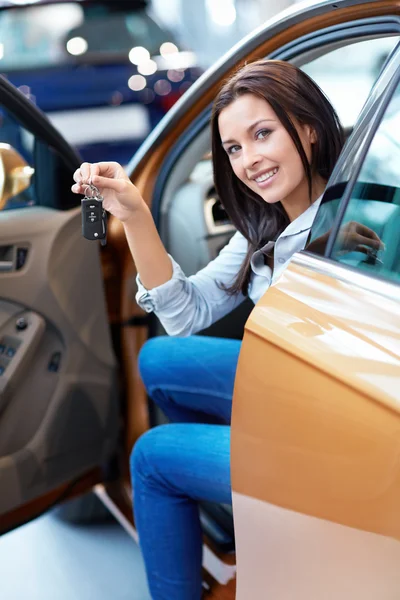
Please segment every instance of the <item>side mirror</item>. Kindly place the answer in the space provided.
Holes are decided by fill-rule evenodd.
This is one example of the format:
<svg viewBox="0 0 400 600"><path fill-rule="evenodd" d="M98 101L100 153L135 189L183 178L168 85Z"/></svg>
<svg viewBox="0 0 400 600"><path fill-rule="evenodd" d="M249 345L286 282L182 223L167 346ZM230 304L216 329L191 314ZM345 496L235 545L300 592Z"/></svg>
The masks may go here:
<svg viewBox="0 0 400 600"><path fill-rule="evenodd" d="M14 148L8 144L4 143L0 143L0 211L4 208L10 198L15 196L29 187L34 170Z"/></svg>

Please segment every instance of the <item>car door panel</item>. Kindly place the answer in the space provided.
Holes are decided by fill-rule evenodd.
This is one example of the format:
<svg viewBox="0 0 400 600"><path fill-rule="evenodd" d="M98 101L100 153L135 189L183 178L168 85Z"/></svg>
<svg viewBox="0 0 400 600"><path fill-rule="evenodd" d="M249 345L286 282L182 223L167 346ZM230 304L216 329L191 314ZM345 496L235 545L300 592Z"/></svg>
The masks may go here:
<svg viewBox="0 0 400 600"><path fill-rule="evenodd" d="M18 270L15 265L0 273L0 340L7 349L11 347L16 351L10 359L5 352L0 359L5 369L1 378L0 405L0 515L43 495L62 483L73 479L108 460L114 451L118 429L118 387L116 383L116 362L111 348L98 246L81 238L80 209L60 211L42 207L30 207L0 212L0 238L2 246L10 248L28 248L25 264ZM25 317L27 328L19 331L16 321Z"/></svg>
<svg viewBox="0 0 400 600"><path fill-rule="evenodd" d="M296 598L377 598L393 598L399 593L398 560L400 556L400 472L398 468L400 413L399 409L400 327L398 300L358 286L353 272L346 281L318 272L318 259L307 258L307 265L299 254L278 282L255 307L247 323L235 384L232 426L232 478L238 572L238 598L246 597L239 590L249 589L251 579L257 580L260 589L271 589L278 597L287 598L296 588ZM272 558L264 562L247 560L246 556L257 556L261 553ZM279 572L277 564L286 564ZM373 564L373 576L367 576ZM390 289L399 290L389 283Z"/></svg>

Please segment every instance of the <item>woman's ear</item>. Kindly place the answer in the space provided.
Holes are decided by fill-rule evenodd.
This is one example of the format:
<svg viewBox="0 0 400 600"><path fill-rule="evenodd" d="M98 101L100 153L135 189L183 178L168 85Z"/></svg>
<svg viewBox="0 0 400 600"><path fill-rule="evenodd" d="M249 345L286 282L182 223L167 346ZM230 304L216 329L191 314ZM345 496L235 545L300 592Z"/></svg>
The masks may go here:
<svg viewBox="0 0 400 600"><path fill-rule="evenodd" d="M314 128L310 128L310 142L313 144L317 142L317 136L316 132Z"/></svg>
<svg viewBox="0 0 400 600"><path fill-rule="evenodd" d="M317 135L315 129L310 125L305 125L304 128L306 134L311 145L317 142Z"/></svg>

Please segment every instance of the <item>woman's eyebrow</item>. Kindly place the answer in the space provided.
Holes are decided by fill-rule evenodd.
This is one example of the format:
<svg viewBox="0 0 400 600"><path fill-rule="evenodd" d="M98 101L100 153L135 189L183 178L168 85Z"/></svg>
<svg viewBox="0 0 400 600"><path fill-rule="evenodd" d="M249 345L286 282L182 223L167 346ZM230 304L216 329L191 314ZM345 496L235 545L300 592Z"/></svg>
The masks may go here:
<svg viewBox="0 0 400 600"><path fill-rule="evenodd" d="M250 132L260 124L264 122L273 122L276 120L274 119L260 119L258 120L252 124L247 128L247 132ZM236 140L230 139L229 140L221 141L222 145L234 142Z"/></svg>

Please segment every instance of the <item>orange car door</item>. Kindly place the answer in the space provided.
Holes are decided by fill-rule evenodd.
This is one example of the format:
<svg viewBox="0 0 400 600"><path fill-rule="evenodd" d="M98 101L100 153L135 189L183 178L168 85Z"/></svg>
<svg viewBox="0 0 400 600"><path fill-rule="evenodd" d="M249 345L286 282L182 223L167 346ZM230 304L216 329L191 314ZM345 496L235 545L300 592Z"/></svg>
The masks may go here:
<svg viewBox="0 0 400 600"><path fill-rule="evenodd" d="M394 599L400 596L399 562L400 558L400 478L399 455L400 401L400 164L400 48L391 57L366 106L332 176L315 221L308 249L296 255L284 275L256 306L247 324L235 385L232 433L232 476L238 575L238 599L267 597L302 600L313 598L352 600ZM380 246L373 250L365 237L352 246L349 236L359 225L379 238ZM327 232L329 236L327 244L320 241Z"/></svg>

